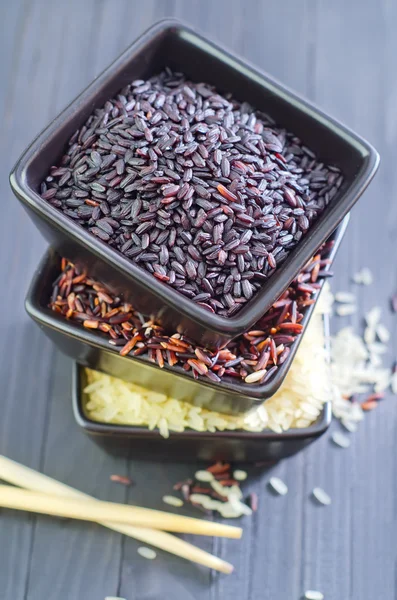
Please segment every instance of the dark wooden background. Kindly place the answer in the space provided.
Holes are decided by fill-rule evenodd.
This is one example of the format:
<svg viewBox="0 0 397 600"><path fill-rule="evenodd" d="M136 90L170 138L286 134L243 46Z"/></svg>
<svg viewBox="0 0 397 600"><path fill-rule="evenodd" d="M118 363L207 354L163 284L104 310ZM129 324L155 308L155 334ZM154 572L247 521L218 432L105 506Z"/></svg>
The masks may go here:
<svg viewBox="0 0 397 600"><path fill-rule="evenodd" d="M393 334L390 362L396 352L395 334L397 317L388 312L388 296L396 290L397 168L397 3L392 0L285 0L281 2L266 0L83 0L1 0L0 5L0 162L1 168L0 271L2 286L0 297L0 452L102 499L158 506L173 482L191 471L189 465L116 461L94 446L79 430L72 417L70 397L71 361L58 353L24 313L23 296L46 244L10 192L7 174L25 146L74 96L144 29L164 16L177 16L283 81L368 138L381 153L382 163L378 176L353 212L349 229L336 263L334 289L349 289L349 276L362 265L372 267L376 278L373 287L360 290L360 313L379 303ZM221 576L161 552L153 563L136 555L137 543L94 525L32 516L4 510L0 514L0 598L6 600L100 600L108 595L119 595L129 600L225 600L297 600L307 588L322 590L327 600L396 600L397 398L390 396L360 427L347 451L333 447L328 435L302 453L276 466L272 471L287 482L291 493L278 499L267 492L268 472L246 486L260 494L260 511L245 522L242 542L214 542L204 538L193 541L234 563L236 570L232 576ZM331 507L316 507L309 498L312 487L323 486L333 497ZM109 482L110 473L128 473L138 484L127 494L125 488ZM359 325L361 315L354 315L352 322Z"/></svg>

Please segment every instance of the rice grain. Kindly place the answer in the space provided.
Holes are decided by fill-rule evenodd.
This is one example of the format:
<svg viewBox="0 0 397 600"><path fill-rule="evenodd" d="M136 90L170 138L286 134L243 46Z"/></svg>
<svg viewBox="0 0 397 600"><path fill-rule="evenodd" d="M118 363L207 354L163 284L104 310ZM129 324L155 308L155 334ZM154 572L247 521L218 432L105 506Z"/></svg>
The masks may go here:
<svg viewBox="0 0 397 600"><path fill-rule="evenodd" d="M332 440L334 444L342 448L348 448L350 445L350 439L339 431L335 431L332 435Z"/></svg>
<svg viewBox="0 0 397 600"><path fill-rule="evenodd" d="M376 333L380 341L385 344L390 340L390 332L386 327L386 326L381 323L379 323L376 328Z"/></svg>
<svg viewBox="0 0 397 600"><path fill-rule="evenodd" d="M72 136L58 164L52 166L42 187L44 200L94 236L194 302L200 302L194 298L208 292L213 303L198 304L205 309L226 317L236 314L259 290L281 265L338 192L344 178L337 168L325 166L294 134L276 125L270 117L227 95L223 96L209 84L189 82L184 75L166 69L137 86L131 83L91 114L85 125ZM230 276L235 269L248 276L235 284L228 294L223 289L223 275ZM211 290L202 280L211 276ZM317 264L313 272L315 281L321 266Z"/></svg>
<svg viewBox="0 0 397 600"><path fill-rule="evenodd" d="M209 482L213 480L214 479L214 475L210 472L206 470L200 470L195 473L195 477L198 481L205 482Z"/></svg>
<svg viewBox="0 0 397 600"><path fill-rule="evenodd" d="M356 299L355 295L353 293L340 291L340 292L335 293L335 300L340 303L353 304L355 303Z"/></svg>
<svg viewBox="0 0 397 600"><path fill-rule="evenodd" d="M331 503L331 499L329 495L322 489L318 487L317 487L313 489L312 493L314 497L318 502L319 503L323 505L330 505Z"/></svg>
<svg viewBox="0 0 397 600"><path fill-rule="evenodd" d="M272 489L278 494L284 496L282 495L286 495L288 491L288 487L287 486L282 480L277 477L271 477L269 481L269 484Z"/></svg>
<svg viewBox="0 0 397 600"><path fill-rule="evenodd" d="M357 311L357 306L352 304L342 304L338 306L337 305L336 311L337 315L342 316L349 316L353 314Z"/></svg>
<svg viewBox="0 0 397 600"><path fill-rule="evenodd" d="M305 600L324 600L324 596L322 592L315 590L306 590L304 596Z"/></svg>
<svg viewBox="0 0 397 600"><path fill-rule="evenodd" d="M243 481L247 479L247 472L242 470L235 470L233 473L233 478L237 480L238 481Z"/></svg>
<svg viewBox="0 0 397 600"><path fill-rule="evenodd" d="M156 552L152 549L144 546L142 546L137 549L138 554L142 557L146 559L151 560L155 559L157 556Z"/></svg>
<svg viewBox="0 0 397 600"><path fill-rule="evenodd" d="M352 278L355 283L368 286L372 284L373 282L373 276L369 268L364 267L360 271L355 274L354 274Z"/></svg>

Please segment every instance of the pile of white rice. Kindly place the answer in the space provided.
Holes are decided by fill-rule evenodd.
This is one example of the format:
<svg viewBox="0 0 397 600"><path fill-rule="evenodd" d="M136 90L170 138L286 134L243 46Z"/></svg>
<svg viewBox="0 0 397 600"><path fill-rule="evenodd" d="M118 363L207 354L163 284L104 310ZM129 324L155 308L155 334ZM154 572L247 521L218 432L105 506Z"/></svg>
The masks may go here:
<svg viewBox="0 0 397 600"><path fill-rule="evenodd" d="M87 400L85 408L87 417L98 422L144 426L152 430L158 428L162 437L168 437L170 431L181 432L187 428L202 431L244 430L258 432L269 429L279 433L291 428L305 428L314 422L318 417L325 401L330 398L330 378L324 339L323 317L324 301L317 303L316 310L306 331L292 365L279 391L256 411L247 416L232 416L211 411L125 381L86 368L88 385L85 389Z"/></svg>

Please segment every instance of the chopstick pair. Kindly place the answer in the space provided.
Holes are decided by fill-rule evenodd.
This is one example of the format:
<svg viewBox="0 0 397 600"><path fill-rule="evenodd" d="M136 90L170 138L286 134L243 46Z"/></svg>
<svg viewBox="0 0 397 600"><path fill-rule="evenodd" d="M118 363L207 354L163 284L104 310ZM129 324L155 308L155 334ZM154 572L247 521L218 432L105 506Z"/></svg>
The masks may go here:
<svg viewBox="0 0 397 600"><path fill-rule="evenodd" d="M162 530L237 538L241 537L242 532L241 528L234 527L159 511L97 500L86 494L0 455L0 479L27 489L19 489L0 484L0 506L14 509L98 522L104 526L189 560L228 574L234 570L232 565Z"/></svg>

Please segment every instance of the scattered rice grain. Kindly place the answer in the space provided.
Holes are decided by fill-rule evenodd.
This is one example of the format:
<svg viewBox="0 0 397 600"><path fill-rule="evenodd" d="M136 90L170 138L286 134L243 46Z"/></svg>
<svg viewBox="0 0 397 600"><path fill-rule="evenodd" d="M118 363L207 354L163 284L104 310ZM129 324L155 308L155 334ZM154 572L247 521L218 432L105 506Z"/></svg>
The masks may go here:
<svg viewBox="0 0 397 600"><path fill-rule="evenodd" d="M352 277L353 281L357 284L366 285L371 285L373 282L373 277L372 273L369 268L364 267Z"/></svg>
<svg viewBox="0 0 397 600"><path fill-rule="evenodd" d="M305 600L324 600L324 596L322 592L315 590L307 590L304 595Z"/></svg>
<svg viewBox="0 0 397 600"><path fill-rule="evenodd" d="M357 310L357 306L352 304L342 304L338 306L337 305L336 312L338 316L348 316L354 314Z"/></svg>
<svg viewBox="0 0 397 600"><path fill-rule="evenodd" d="M313 489L312 493L314 497L320 504L325 505L329 505L331 504L331 500L330 496L321 488L317 487Z"/></svg>
<svg viewBox="0 0 397 600"><path fill-rule="evenodd" d="M376 329L376 333L380 341L385 344L390 340L390 332L386 327L386 326L381 323L379 323Z"/></svg>
<svg viewBox="0 0 397 600"><path fill-rule="evenodd" d="M288 487L287 486L282 480L277 477L271 477L269 481L270 486L277 494L282 495L286 495L288 491Z"/></svg>
<svg viewBox="0 0 397 600"><path fill-rule="evenodd" d="M375 327L371 326L369 326L365 328L364 335L364 340L367 345L370 345L374 343L376 338L376 331Z"/></svg>
<svg viewBox="0 0 397 600"><path fill-rule="evenodd" d="M355 303L356 299L356 297L353 293L340 291L335 293L335 300L340 303L346 303L348 304Z"/></svg>
<svg viewBox="0 0 397 600"><path fill-rule="evenodd" d="M137 549L138 554L144 558L150 560L151 560L155 559L157 555L155 551L153 549L143 546L142 546Z"/></svg>
<svg viewBox="0 0 397 600"><path fill-rule="evenodd" d="M351 421L347 419L341 419L341 423L344 428L351 433L355 433L357 430L357 423L353 421Z"/></svg>
<svg viewBox="0 0 397 600"><path fill-rule="evenodd" d="M180 498L170 495L164 495L162 499L164 503L165 503L171 506L178 507L182 507L184 503Z"/></svg>
<svg viewBox="0 0 397 600"><path fill-rule="evenodd" d="M350 445L350 439L339 431L335 431L332 435L332 441L337 445L343 448L348 448Z"/></svg>
<svg viewBox="0 0 397 600"><path fill-rule="evenodd" d="M205 482L209 482L213 480L214 479L214 475L210 472L207 470L200 470L195 473L195 477L198 481Z"/></svg>
<svg viewBox="0 0 397 600"><path fill-rule="evenodd" d="M365 316L365 320L369 328L370 327L376 327L380 320L382 311L380 307L378 306L374 306L371 310L367 312Z"/></svg>
<svg viewBox="0 0 397 600"><path fill-rule="evenodd" d="M233 478L237 480L238 481L243 481L247 479L247 472L242 470L235 470L233 473Z"/></svg>

